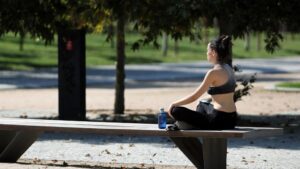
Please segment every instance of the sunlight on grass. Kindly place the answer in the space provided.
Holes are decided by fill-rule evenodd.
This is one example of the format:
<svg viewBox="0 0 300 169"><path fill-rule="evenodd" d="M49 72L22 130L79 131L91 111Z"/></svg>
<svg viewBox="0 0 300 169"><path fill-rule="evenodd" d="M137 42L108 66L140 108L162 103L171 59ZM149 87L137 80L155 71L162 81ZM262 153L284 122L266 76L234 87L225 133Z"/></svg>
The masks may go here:
<svg viewBox="0 0 300 169"><path fill-rule="evenodd" d="M300 82L283 82L285 83L280 83L276 85L276 87L280 87L295 88L300 88Z"/></svg>
<svg viewBox="0 0 300 169"><path fill-rule="evenodd" d="M58 52L57 51L57 37L50 45L45 46L44 42L38 39L33 39L26 35L23 52L19 50L19 37L16 37L11 33L4 36L0 37L0 69L26 69L50 67L57 67L58 62L57 59ZM131 46L136 40L140 38L140 35L133 33L126 33L126 64L150 64L170 62L174 63L179 62L206 60L206 49L207 45L202 40L197 45L196 42L191 42L187 37L178 42L179 46L179 50L177 54L175 54L174 47L174 40L169 39L168 55L163 57L161 49L157 49L150 45L141 47L138 51L131 51ZM262 39L261 51L256 49L256 37L253 35L250 40L251 43L249 51L245 51L244 46L245 40L239 39L234 40L233 53L233 58L255 58L262 57L266 58L280 56L295 56L300 55L300 34L295 34L292 39L291 34L286 34L284 41L281 43L282 47L273 54L267 53L264 49L263 36ZM87 66L104 65L110 65L115 64L116 56L116 45L111 48L111 43L105 41L106 37L104 34L97 33L99 34L87 34L86 39L86 60ZM213 35L217 34L212 30L210 30L211 37L208 39L213 39ZM159 44L162 40L158 39Z"/></svg>

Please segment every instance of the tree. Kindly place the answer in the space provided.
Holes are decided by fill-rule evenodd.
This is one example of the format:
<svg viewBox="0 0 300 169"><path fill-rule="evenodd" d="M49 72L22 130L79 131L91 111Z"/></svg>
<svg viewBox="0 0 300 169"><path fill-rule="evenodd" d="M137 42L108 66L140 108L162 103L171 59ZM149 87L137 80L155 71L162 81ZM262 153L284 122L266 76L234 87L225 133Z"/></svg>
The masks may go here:
<svg viewBox="0 0 300 169"><path fill-rule="evenodd" d="M31 37L38 37L45 41L46 45L47 44L54 40L54 36L61 28L85 29L93 31L94 30L101 31L105 19L108 15L107 11L106 11L101 8L101 4L94 0L77 0L79 1L71 0L33 0L28 2L20 0L12 0L8 1L2 0L0 2L0 36L6 33L11 32L18 34L27 33L31 35Z"/></svg>
<svg viewBox="0 0 300 169"><path fill-rule="evenodd" d="M177 57L179 52L179 49L178 40L175 39L174 42L174 56Z"/></svg>
<svg viewBox="0 0 300 169"><path fill-rule="evenodd" d="M59 14L60 3L56 1L51 2L46 0L44 1L39 1L35 0L28 2L17 0L8 1L0 0L0 36L6 33L11 32L18 34L23 34L28 32L32 37L40 37L46 41L46 43L50 42L53 38L56 23L55 22L56 14Z"/></svg>
<svg viewBox="0 0 300 169"><path fill-rule="evenodd" d="M194 33L190 31L193 26L194 21L193 21L190 9L191 5L197 5L197 3L191 4L186 1L183 2L179 0L171 1L147 0L136 1L132 0L118 0L114 1L103 1L103 7L109 11L113 20L118 22L117 39L117 49L116 82L116 91L114 112L117 114L124 114L124 96L125 84L124 86L125 73L124 69L126 57L124 51L125 45L125 38L122 33L123 29L122 23L131 22L134 24L134 30L140 32L143 37L133 44L132 49L135 50L144 45L151 43L158 48L157 38L162 35L163 30L174 39L179 41L184 35L188 35L192 38L194 38Z"/></svg>
<svg viewBox="0 0 300 169"><path fill-rule="evenodd" d="M250 49L250 38L251 40L250 34L248 31L245 36L245 42L244 47L245 51L249 51Z"/></svg>
<svg viewBox="0 0 300 169"><path fill-rule="evenodd" d="M100 5L103 7L102 10L108 10L110 14L110 22L116 21L117 22L116 29L116 39L117 37L116 44L117 48L116 49L116 71L115 92L114 113L117 114L122 114L124 113L125 105L125 99L124 95L125 87L125 62L126 58L125 51L125 25L127 21L128 16L128 12L124 9L128 9L129 0L128 2L124 0L117 0L115 1L105 1ZM112 34L108 34L109 38L112 38Z"/></svg>
<svg viewBox="0 0 300 169"><path fill-rule="evenodd" d="M108 27L108 30L107 35L108 33L111 37L109 41L111 42L111 48L114 49L115 47L115 43L114 39L115 33L115 28L113 24L114 23L110 23Z"/></svg>
<svg viewBox="0 0 300 169"><path fill-rule="evenodd" d="M203 24L204 28L203 29L203 34L204 42L203 40L204 44L208 44L209 42L209 32L208 27L209 29L209 24L207 20L207 18L203 17L202 16L201 20Z"/></svg>
<svg viewBox="0 0 300 169"><path fill-rule="evenodd" d="M260 32L256 32L257 39L256 46L256 50L259 51L261 50L261 36L262 36Z"/></svg>
<svg viewBox="0 0 300 169"><path fill-rule="evenodd" d="M164 32L163 31L162 40L162 53L164 54L162 54L165 58L167 56L168 50L168 35Z"/></svg>
<svg viewBox="0 0 300 169"><path fill-rule="evenodd" d="M19 42L19 50L22 51L23 51L24 47L23 49L24 45L25 33L20 33Z"/></svg>

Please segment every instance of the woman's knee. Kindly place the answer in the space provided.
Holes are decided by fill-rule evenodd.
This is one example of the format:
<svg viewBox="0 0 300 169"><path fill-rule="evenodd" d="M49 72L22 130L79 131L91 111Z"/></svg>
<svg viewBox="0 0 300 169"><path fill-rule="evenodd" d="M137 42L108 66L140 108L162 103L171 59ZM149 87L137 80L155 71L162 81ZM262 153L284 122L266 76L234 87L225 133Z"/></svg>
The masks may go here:
<svg viewBox="0 0 300 169"><path fill-rule="evenodd" d="M180 120L186 109L185 107L174 107L175 108L172 108L171 112L172 118L173 116L176 120Z"/></svg>
<svg viewBox="0 0 300 169"><path fill-rule="evenodd" d="M180 112L180 107L173 107L171 111L171 115L175 118L177 117Z"/></svg>

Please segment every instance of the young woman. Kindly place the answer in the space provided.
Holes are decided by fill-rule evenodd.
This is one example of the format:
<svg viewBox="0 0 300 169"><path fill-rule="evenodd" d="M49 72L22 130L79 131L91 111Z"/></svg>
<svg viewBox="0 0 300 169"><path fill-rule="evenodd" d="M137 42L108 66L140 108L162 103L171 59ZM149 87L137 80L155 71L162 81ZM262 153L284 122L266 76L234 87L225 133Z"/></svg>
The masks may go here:
<svg viewBox="0 0 300 169"><path fill-rule="evenodd" d="M182 125L187 123L190 129L194 128L201 129L232 129L235 127L237 119L236 106L233 98L236 85L233 68L225 62L229 59L231 41L231 37L223 35L212 41L208 44L207 49L207 58L209 62L213 64L213 68L207 72L203 81L200 85L194 92L187 96L174 102L170 105L168 113L172 118L176 120L175 127L179 127L181 129L187 129ZM200 101L197 107L196 111L191 110L181 106L193 102L202 96L206 92L211 95L212 103Z"/></svg>

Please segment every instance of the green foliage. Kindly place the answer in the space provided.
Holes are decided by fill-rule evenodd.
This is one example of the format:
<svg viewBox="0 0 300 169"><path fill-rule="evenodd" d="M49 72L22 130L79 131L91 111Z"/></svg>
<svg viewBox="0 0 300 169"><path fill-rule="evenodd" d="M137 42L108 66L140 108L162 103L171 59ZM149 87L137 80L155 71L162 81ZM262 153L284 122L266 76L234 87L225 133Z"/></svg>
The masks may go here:
<svg viewBox="0 0 300 169"><path fill-rule="evenodd" d="M254 74L249 77L243 77L242 79L238 79L239 82L240 80L240 82L236 84L236 87L234 95L234 102L236 102L242 100L242 97L245 96L250 95L250 91L253 87L253 85L252 85L256 80L256 74ZM234 66L234 70L237 71L242 71L236 66Z"/></svg>
<svg viewBox="0 0 300 169"><path fill-rule="evenodd" d="M212 26L214 18L218 19L221 33L231 34L235 38L243 38L246 32L253 31L266 33L266 50L271 52L280 47L281 35L280 29L284 24L287 30L294 32L299 32L300 15L297 13L300 8L300 1L296 0L284 1L286 0L254 0L250 1L230 0L170 0L166 1L156 0L55 0L33 0L29 1L19 0L0 0L0 36L8 32L21 33L27 33L34 37L39 37L49 42L53 39L55 33L62 28L84 28L90 31L101 31L104 25L108 25L117 19L120 14L120 8L124 7L126 10L124 15L127 21L134 24L134 29L143 36L131 45L133 49L138 49L141 45L152 44L158 48L158 39L164 30L171 38L179 40L184 37L188 37L192 40L198 35L195 29L195 23L204 18L208 26Z"/></svg>
<svg viewBox="0 0 300 169"><path fill-rule="evenodd" d="M61 29L82 29L80 28L89 29L93 29L103 22L106 15L108 15L105 10L99 8L98 4L96 0L32 0L28 1L18 0L8 0L10 1L0 0L0 36L1 36L9 32L16 34L28 33L32 37L36 38L37 37L45 40L46 44L50 42L54 39L54 35Z"/></svg>
<svg viewBox="0 0 300 169"><path fill-rule="evenodd" d="M279 43L282 39L280 29L282 25L290 25L291 23L296 24L288 18L290 16L286 15L291 12L286 9L293 8L294 5L299 6L300 2L290 3L289 1L275 0L263 0L265 1L257 0L248 1L232 0L218 0L216 1L206 1L204 5L205 7L208 3L210 7L217 7L215 8L210 8L211 12L207 12L209 14L207 17L211 19L217 18L219 22L220 32L222 33L231 34L235 38L244 38L245 34L250 31L259 32L265 32L267 35L265 39L266 45L266 50L272 53L276 49L280 47ZM206 16L206 13L205 11L204 16ZM299 18L299 15L295 17Z"/></svg>
<svg viewBox="0 0 300 169"><path fill-rule="evenodd" d="M16 34L23 33L29 33L33 37L41 37L48 42L53 39L53 36L56 29L55 26L55 17L60 14L59 10L61 7L61 3L58 1L44 0L46 1L34 0L31 1L13 0L8 1L2 0L0 2L0 36L8 32L12 32Z"/></svg>
<svg viewBox="0 0 300 169"><path fill-rule="evenodd" d="M273 53L276 48L280 48L280 46L279 41L282 40L283 40L283 36L279 33L273 32L267 32L267 39L266 37L265 42L266 44L265 49L271 53Z"/></svg>
<svg viewBox="0 0 300 169"><path fill-rule="evenodd" d="M128 12L128 19L135 24L134 29L140 32L144 37L135 42L132 47L134 50L143 45L152 43L154 46L158 47L157 38L161 36L162 32L166 32L172 39L182 39L182 37L189 37L192 41L198 34L194 27L195 23L206 17L205 22L211 27L215 18L219 21L220 32L231 35L235 38L244 38L245 33L251 31L260 32L264 32L268 35L264 38L266 43L265 49L269 52L273 52L280 47L280 41L282 40L281 29L282 25L286 25L289 29L294 30L299 27L299 20L299 16L295 12L300 6L300 2L295 0L293 2L280 0L268 0L264 1L258 0L249 1L231 0L217 0L213 1L207 0L173 0L169 1L141 0L133 4ZM127 4L131 4L129 0Z"/></svg>
<svg viewBox="0 0 300 169"><path fill-rule="evenodd" d="M157 38L161 36L162 32L166 32L172 39L179 40L185 37L189 37L192 41L195 37L196 32L194 26L195 22L199 20L201 10L199 10L199 4L195 1L183 1L179 0L163 1L157 0L153 1L149 0L145 0L143 1L139 1L138 8L132 11L132 14L130 19L134 24L134 29L142 34L143 38L139 39L136 43L133 44L133 50L138 49L142 45L153 43L152 44L156 47L160 46L158 44Z"/></svg>

